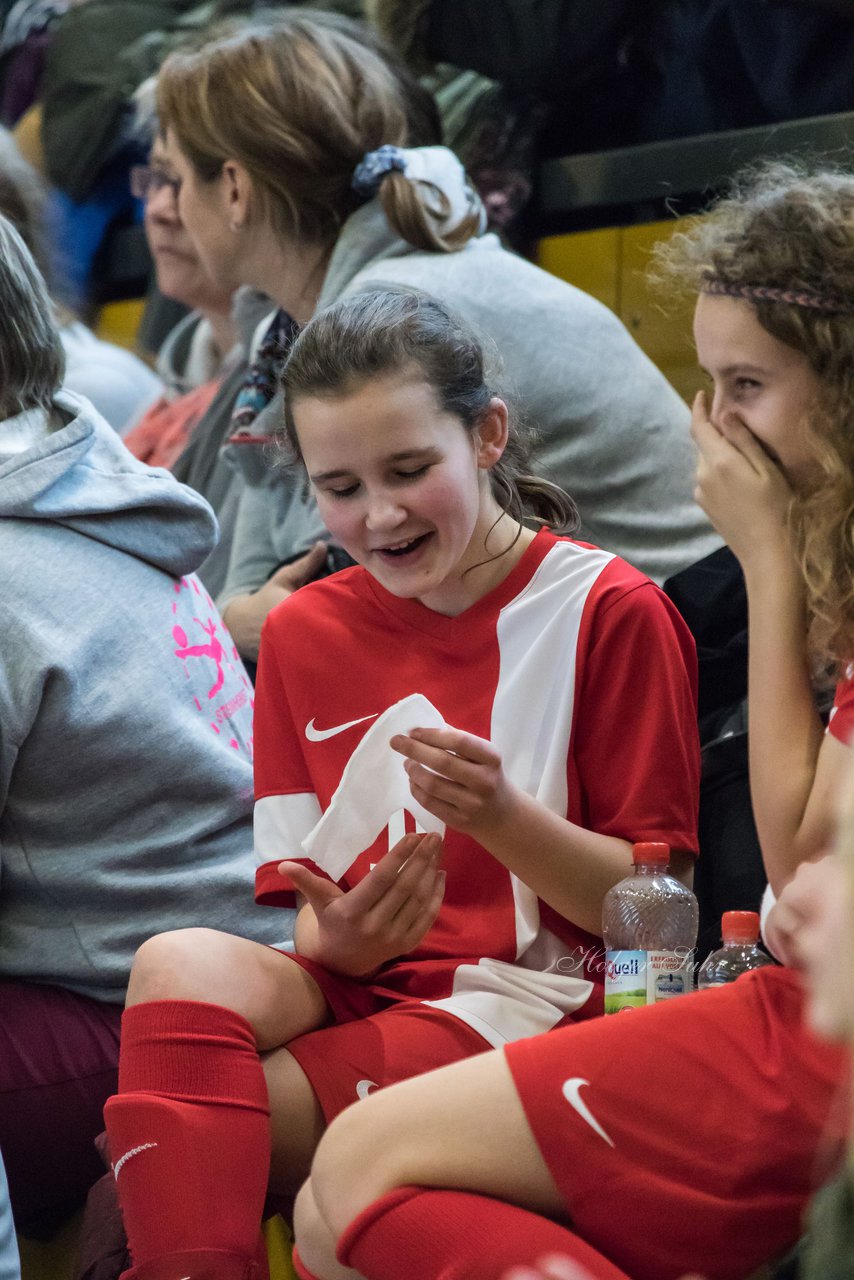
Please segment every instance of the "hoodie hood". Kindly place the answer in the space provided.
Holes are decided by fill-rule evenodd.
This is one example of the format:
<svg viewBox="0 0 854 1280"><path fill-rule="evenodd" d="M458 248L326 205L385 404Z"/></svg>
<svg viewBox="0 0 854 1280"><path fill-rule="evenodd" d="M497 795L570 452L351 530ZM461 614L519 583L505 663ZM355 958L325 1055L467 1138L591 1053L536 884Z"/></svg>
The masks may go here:
<svg viewBox="0 0 854 1280"><path fill-rule="evenodd" d="M84 398L63 390L55 395L53 415L24 415L0 423L0 518L39 520L61 525L124 552L177 577L192 572L210 552L218 539L216 520L207 502L164 470L149 467L133 458L117 435Z"/></svg>

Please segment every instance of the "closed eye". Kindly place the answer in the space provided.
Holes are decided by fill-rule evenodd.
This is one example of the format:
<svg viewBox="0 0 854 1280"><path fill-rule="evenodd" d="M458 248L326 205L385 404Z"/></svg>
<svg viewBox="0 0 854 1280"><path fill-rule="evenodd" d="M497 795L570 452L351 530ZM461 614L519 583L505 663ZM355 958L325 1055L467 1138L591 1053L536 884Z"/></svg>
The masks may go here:
<svg viewBox="0 0 854 1280"><path fill-rule="evenodd" d="M425 474L429 470L430 464L426 464L415 469L407 471L400 470L396 473L398 478L404 481L414 480Z"/></svg>

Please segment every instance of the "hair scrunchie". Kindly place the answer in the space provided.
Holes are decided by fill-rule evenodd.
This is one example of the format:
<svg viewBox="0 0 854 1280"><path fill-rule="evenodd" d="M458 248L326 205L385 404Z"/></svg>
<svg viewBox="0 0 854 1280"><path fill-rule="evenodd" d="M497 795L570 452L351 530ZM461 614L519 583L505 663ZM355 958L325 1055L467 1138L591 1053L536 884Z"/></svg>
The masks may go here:
<svg viewBox="0 0 854 1280"><path fill-rule="evenodd" d="M384 177L392 171L406 172L407 158L404 150L394 145L387 144L365 155L354 171L351 187L360 196L367 200L375 196Z"/></svg>
<svg viewBox="0 0 854 1280"><path fill-rule="evenodd" d="M483 234L487 225L486 212L478 194L471 185L459 158L444 145L402 149L394 145L385 145L366 154L353 173L352 188L366 201L375 198L383 178L392 171L402 172L409 182L426 184L437 189L447 202L447 213L444 219L443 232L454 228L463 220L474 215L478 222L478 234Z"/></svg>

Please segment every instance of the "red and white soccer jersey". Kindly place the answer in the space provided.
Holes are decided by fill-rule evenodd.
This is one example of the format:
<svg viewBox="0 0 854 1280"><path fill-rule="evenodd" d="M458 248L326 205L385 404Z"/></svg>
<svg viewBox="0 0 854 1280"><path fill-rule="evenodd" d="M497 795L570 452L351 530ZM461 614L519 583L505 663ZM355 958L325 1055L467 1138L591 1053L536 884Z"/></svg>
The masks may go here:
<svg viewBox="0 0 854 1280"><path fill-rule="evenodd" d="M414 600L394 597L358 566L304 588L272 612L263 631L255 710L256 776L255 830L259 902L292 905L292 897L275 867L282 858L307 861L301 844L327 810L353 752L378 715L413 692L427 697L450 725L491 741L499 749L507 777L553 811L590 830L626 839L663 841L678 849L695 850L699 768L693 642L679 615L657 587L626 563L607 553L541 530L503 583L456 618L440 615ZM373 981L383 992L430 1001L460 1017L494 1045L549 1029L580 1010L600 1011L600 940L558 915L470 837L449 829L445 836L446 893L440 916L415 951L386 965ZM383 811L381 836L356 861L339 883L352 888L413 823L410 814ZM384 796L361 794L357 803L383 806Z"/></svg>

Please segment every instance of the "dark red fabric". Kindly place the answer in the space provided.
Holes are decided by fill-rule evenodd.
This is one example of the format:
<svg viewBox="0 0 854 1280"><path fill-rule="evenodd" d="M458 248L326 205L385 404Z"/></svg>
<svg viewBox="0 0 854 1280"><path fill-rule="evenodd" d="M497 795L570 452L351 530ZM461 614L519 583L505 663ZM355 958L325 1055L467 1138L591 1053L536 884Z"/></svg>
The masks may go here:
<svg viewBox="0 0 854 1280"><path fill-rule="evenodd" d="M13 1212L20 1232L35 1237L50 1235L62 1220L81 1206L91 1186L104 1171L93 1142L103 1128L102 1112L105 1101L116 1088L122 1006L99 1002L56 987L0 980L0 1146L8 1175Z"/></svg>

